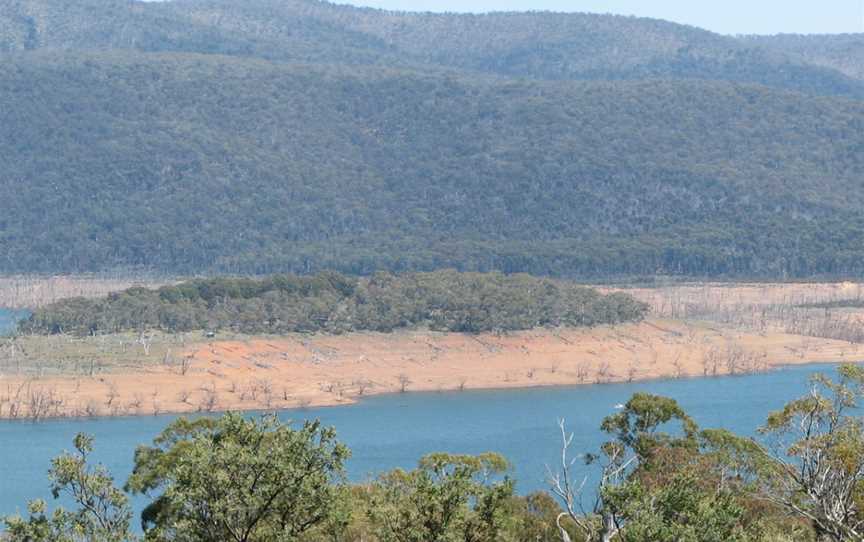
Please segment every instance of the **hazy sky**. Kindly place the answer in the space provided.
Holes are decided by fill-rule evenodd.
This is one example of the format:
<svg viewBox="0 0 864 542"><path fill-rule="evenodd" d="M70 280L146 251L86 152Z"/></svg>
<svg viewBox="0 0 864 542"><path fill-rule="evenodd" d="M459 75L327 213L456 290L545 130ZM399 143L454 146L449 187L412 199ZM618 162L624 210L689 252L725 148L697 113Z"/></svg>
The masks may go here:
<svg viewBox="0 0 864 542"><path fill-rule="evenodd" d="M478 12L506 10L532 10L581 11L624 14L660 18L693 25L726 34L826 33L864 32L864 0L600 0L335 0L335 2L397 10Z"/></svg>

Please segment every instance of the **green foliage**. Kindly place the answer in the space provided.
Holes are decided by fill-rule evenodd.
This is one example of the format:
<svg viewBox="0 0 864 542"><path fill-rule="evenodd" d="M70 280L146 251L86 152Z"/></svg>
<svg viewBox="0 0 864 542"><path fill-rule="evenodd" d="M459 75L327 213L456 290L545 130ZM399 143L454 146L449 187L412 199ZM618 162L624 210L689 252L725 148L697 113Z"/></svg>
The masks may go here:
<svg viewBox="0 0 864 542"><path fill-rule="evenodd" d="M695 423L673 399L638 392L631 398L620 412L605 418L600 428L614 438L602 446L600 456L588 455L585 461L590 464L600 461L602 466L595 507L588 513L581 513L577 505L583 488L574 488L570 462L566 455L573 437L567 437L562 421L564 444L562 464L563 472L552 478L552 489L565 506L565 511L587 542L604 542L617 539L639 542L669 541L710 542L730 541L749 542L768 540L766 526L778 524L776 510L763 509L753 513L752 484L742 474L744 467L736 468L739 461L749 466L747 452L752 450L743 440L725 431L711 430L700 433Z"/></svg>
<svg viewBox="0 0 864 542"><path fill-rule="evenodd" d="M334 431L323 427L317 422L307 422L297 430L281 424L274 416L251 421L237 414L228 414L216 420L208 419L191 422L182 420L171 425L155 440L153 447L140 447L136 452L134 472L126 486L134 493L162 492L143 514L146 539L155 541L196 542L272 542L297 540L301 534L326 521L335 513L343 474L343 463L349 454L348 449L336 441Z"/></svg>
<svg viewBox="0 0 864 542"><path fill-rule="evenodd" d="M36 311L20 325L20 330L29 333L108 333L129 330L163 329L170 332L224 328L249 333L322 332L336 333L367 330L389 332L396 329L425 326L439 331L470 332L523 330L546 326L589 326L642 320L648 307L625 294L601 295L595 290L566 282L534 278L526 275L476 274L441 271L396 276L380 272L367 279L355 279L329 272L309 277L277 276L261 279L201 279L153 290L135 288L97 300L74 299L64 300Z"/></svg>
<svg viewBox="0 0 864 542"><path fill-rule="evenodd" d="M845 69L856 60L847 59L845 63L824 62L824 55L814 56L794 47L774 46L776 40L742 40L660 20L591 14L501 13L478 15L396 13L356 8L311 0L193 0L155 4L130 3L119 0L80 0L72 4L54 0L9 0L0 11L0 51L27 51L48 49L115 50L142 52L191 52L263 58L276 61L403 66L482 72L502 76L549 80L617 79L720 79L761 84L827 94L862 95L857 71ZM857 56L848 47L835 53Z"/></svg>
<svg viewBox="0 0 864 542"><path fill-rule="evenodd" d="M79 508L73 511L57 508L50 516L46 512L46 502L34 501L28 504L29 518L13 517L5 519L7 534L2 539L11 542L124 542L136 540L130 530L131 511L126 494L114 486L112 478L102 466L91 467L86 463L93 448L93 437L79 433L74 440L76 454L64 454L53 460L49 474L52 495L56 499L62 494L68 495Z"/></svg>
<svg viewBox="0 0 864 542"><path fill-rule="evenodd" d="M0 6L0 48L11 50L0 62L0 102L5 104L0 136L0 272L72 272L141 267L169 273L265 274L333 269L352 274L446 268L587 277L647 275L799 277L860 274L864 269L864 193L860 190L864 105L859 101L787 92L786 87L854 95L855 88L806 66L741 46L734 40L658 21L578 15L398 16L304 1L164 2L14 0ZM516 78L480 76L475 70L503 72ZM770 82L782 90L728 81Z"/></svg>
<svg viewBox="0 0 864 542"><path fill-rule="evenodd" d="M615 436L615 443L631 450L642 460L647 460L655 449L666 446L692 445L697 429L696 424L673 399L644 393L635 393L620 412L605 418L600 426L603 431ZM657 431L673 421L680 422L682 434L674 436L664 432Z"/></svg>
<svg viewBox="0 0 864 542"><path fill-rule="evenodd" d="M488 453L477 456L452 455L437 453L422 458L417 469L409 472L397 470L383 476L376 482L369 513L374 523L379 526L377 533L380 542L493 542L498 541L507 521L506 506L513 493L513 482L506 478L497 482L491 480L493 476L502 474L508 468L506 460L495 454Z"/></svg>
<svg viewBox="0 0 864 542"><path fill-rule="evenodd" d="M763 451L761 459L767 464L763 469L763 491L766 497L784 507L794 514L812 522L819 539L840 542L864 539L864 422L860 415L860 402L864 394L864 366L844 365L839 369L840 377L836 382L824 375L815 376L810 393L785 405L783 409L771 413L761 431L773 439L773 448Z"/></svg>
<svg viewBox="0 0 864 542"><path fill-rule="evenodd" d="M630 482L606 496L625 525L626 540L636 542L674 541L679 542L746 542L758 540L750 535L743 524L745 509L729 491L719 491L705 487L705 473L689 469L678 468L658 487L646 487L643 483Z"/></svg>

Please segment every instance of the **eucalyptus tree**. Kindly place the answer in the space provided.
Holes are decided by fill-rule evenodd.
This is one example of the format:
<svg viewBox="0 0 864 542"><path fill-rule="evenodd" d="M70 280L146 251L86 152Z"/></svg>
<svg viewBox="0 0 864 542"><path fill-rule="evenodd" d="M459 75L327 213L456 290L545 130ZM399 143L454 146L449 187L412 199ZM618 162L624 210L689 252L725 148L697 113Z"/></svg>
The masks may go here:
<svg viewBox="0 0 864 542"><path fill-rule="evenodd" d="M47 503L42 500L31 501L28 506L29 515L27 519L18 516L5 519L7 533L3 539L12 542L132 542L138 539L130 531L132 513L126 494L114 485L113 479L102 465L91 466L87 463L93 448L93 437L79 433L74 439L75 453L65 453L53 460L49 473L52 495L56 499L62 495L71 499L77 508L70 510L59 507L50 515L47 511Z"/></svg>
<svg viewBox="0 0 864 542"><path fill-rule="evenodd" d="M813 377L810 390L806 395L790 402L781 409L770 414L761 432L770 440L753 462L760 468L763 482L763 495L792 513L811 522L819 540L843 542L864 540L864 420L860 409L864 388L864 367L844 364L839 370L839 379L835 381L822 374Z"/></svg>
<svg viewBox="0 0 864 542"><path fill-rule="evenodd" d="M398 469L383 475L374 483L370 491L371 499L368 514L372 523L377 526L377 536L381 542L495 542L500 540L507 521L507 510L514 491L513 482L503 475L509 468L506 460L498 454L487 453L476 456L436 453L422 457L416 470L408 471Z"/></svg>
<svg viewBox="0 0 864 542"><path fill-rule="evenodd" d="M142 446L136 451L134 470L126 488L133 493L150 495L155 499L145 510L142 517L146 540L182 542L285 542L294 540L317 525L324 523L339 509L338 500L343 484L343 464L349 453L348 449L336 440L334 429L322 427L319 421L310 421L295 429L272 416L253 419L230 413L218 419L206 418L193 421L181 419L173 423L154 440L153 446Z"/></svg>
<svg viewBox="0 0 864 542"><path fill-rule="evenodd" d="M566 517L578 527L581 535L586 542L609 542L615 540L631 542L654 542L660 540L673 540L681 542L748 542L760 540L761 526L759 521L748 518L746 502L747 491L736 480L716 450L726 432L701 431L674 399L640 393L634 395L619 412L605 418L600 428L612 438L601 446L600 454L583 454L586 465L599 465L599 479L590 508L582 504L589 477L575 478L575 460L568 457L574 436L566 431L563 420L560 425L563 440L561 469L550 477L552 491L563 504L564 510L558 517L561 539L568 542L572 539L562 522Z"/></svg>

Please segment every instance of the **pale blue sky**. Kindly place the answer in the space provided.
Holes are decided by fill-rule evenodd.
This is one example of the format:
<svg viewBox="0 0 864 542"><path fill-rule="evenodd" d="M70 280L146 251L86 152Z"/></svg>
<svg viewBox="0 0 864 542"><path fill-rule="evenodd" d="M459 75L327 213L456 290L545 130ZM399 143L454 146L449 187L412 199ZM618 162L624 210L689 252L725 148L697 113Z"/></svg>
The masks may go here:
<svg viewBox="0 0 864 542"><path fill-rule="evenodd" d="M334 0L338 2L393 10L474 12L543 10L564 11L580 11L623 14L659 18L697 26L725 34L824 33L864 32L864 0L571 0Z"/></svg>

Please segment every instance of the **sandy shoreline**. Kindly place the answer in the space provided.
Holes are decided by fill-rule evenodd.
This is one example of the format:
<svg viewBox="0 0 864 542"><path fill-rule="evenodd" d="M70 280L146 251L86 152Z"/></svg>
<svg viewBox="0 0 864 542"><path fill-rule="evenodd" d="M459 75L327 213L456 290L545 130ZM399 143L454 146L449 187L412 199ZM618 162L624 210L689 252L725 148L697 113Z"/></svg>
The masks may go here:
<svg viewBox="0 0 864 542"><path fill-rule="evenodd" d="M864 345L777 332L744 332L714 324L655 319L638 324L582 329L538 330L500 335L491 334L473 335L424 332L407 332L390 334L362 333L333 336L250 337L244 340L191 344L179 355L177 364L91 376L55 376L43 378L0 376L0 418L30 419L52 417L143 415L238 410L262 410L349 404L367 395L421 391L541 387L751 373L786 365L864 360Z"/></svg>

